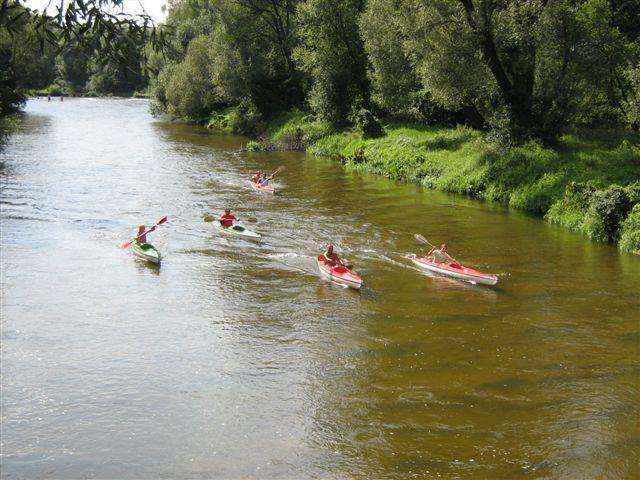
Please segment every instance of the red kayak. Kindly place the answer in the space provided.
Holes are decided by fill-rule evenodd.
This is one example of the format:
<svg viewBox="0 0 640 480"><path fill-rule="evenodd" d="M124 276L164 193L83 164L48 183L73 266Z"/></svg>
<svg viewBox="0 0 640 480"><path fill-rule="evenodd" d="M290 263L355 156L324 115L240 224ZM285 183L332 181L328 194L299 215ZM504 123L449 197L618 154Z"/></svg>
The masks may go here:
<svg viewBox="0 0 640 480"><path fill-rule="evenodd" d="M418 266L440 274L463 280L485 285L495 285L498 281L497 276L484 273L461 265L456 262L435 263L432 259L412 257L411 260Z"/></svg>
<svg viewBox="0 0 640 480"><path fill-rule="evenodd" d="M326 258L322 255L320 255L317 260L318 266L321 274L328 279L337 283L343 285L356 289L360 289L362 282L361 278L353 272L344 266L330 266L326 264Z"/></svg>
<svg viewBox="0 0 640 480"><path fill-rule="evenodd" d="M270 193L275 193L275 189L274 187L270 185L262 186L254 182L251 182L251 185L254 190L259 191Z"/></svg>

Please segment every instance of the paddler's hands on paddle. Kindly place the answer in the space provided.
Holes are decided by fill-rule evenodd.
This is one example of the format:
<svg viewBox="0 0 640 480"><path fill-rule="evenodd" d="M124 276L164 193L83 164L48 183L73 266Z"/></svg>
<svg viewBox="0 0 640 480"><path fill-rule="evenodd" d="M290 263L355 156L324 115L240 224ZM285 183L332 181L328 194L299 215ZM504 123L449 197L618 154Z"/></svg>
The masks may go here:
<svg viewBox="0 0 640 480"><path fill-rule="evenodd" d="M167 222L168 220L168 216L165 216L153 226L133 239L132 241L125 243L121 246L121 249L126 249L128 248L135 242L140 238L145 236L147 234L155 230L157 226L161 225Z"/></svg>

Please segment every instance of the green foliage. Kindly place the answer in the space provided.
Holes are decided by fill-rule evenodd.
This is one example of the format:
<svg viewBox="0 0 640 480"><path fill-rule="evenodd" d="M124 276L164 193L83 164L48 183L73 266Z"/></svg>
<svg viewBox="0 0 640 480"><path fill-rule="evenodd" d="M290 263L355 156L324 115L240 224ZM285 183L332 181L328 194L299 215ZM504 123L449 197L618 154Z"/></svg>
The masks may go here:
<svg viewBox="0 0 640 480"><path fill-rule="evenodd" d="M636 130L640 129L640 62L635 65L631 65L624 71L624 79L628 87L625 98L623 100L622 105L627 125Z"/></svg>
<svg viewBox="0 0 640 480"><path fill-rule="evenodd" d="M260 112L252 101L248 99L244 99L238 106L231 111L229 121L232 132L247 135L255 134L264 128L264 124L262 121L262 116Z"/></svg>
<svg viewBox="0 0 640 480"><path fill-rule="evenodd" d="M316 119L313 115L308 114L296 109L279 115L270 120L267 135L278 145L283 149L296 150L300 150L306 148L322 138L330 134L332 129L330 124Z"/></svg>
<svg viewBox="0 0 640 480"><path fill-rule="evenodd" d="M308 75L312 87L307 98L312 109L322 120L326 120L336 125L346 125L348 116L355 106L367 106L369 102L369 83L367 75L367 58L358 28L358 18L364 2L356 0L307 0L299 6L297 19L300 24L300 44L294 52L294 57L299 68Z"/></svg>
<svg viewBox="0 0 640 480"><path fill-rule="evenodd" d="M260 151L264 151L265 149L262 143L257 141L250 141L246 144L245 149L248 151L255 152Z"/></svg>
<svg viewBox="0 0 640 480"><path fill-rule="evenodd" d="M584 228L587 234L590 238L602 241L613 241L617 240L621 223L629 212L631 207L630 199L625 189L617 185L612 185L606 189L595 191L592 196L589 208L586 215Z"/></svg>
<svg viewBox="0 0 640 480"><path fill-rule="evenodd" d="M373 100L384 110L395 115L419 118L421 113L417 107L416 98L421 89L416 72L412 67L410 58L402 43L406 40L405 30L402 25L400 3L396 0L370 0L367 4L366 8L359 20L359 27L362 34L364 45L371 67L369 71L373 90L372 95Z"/></svg>
<svg viewBox="0 0 640 480"><path fill-rule="evenodd" d="M624 72L630 59L634 56L632 46L621 32L613 26L613 13L611 3L607 0L588 0L581 5L576 14L576 28L581 41L576 64L576 70L578 77L576 82L574 123L592 127L615 126L624 124L624 110L622 103L629 85L624 76Z"/></svg>
<svg viewBox="0 0 640 480"><path fill-rule="evenodd" d="M622 224L620 234L619 246L622 250L640 254L640 203L637 203Z"/></svg>
<svg viewBox="0 0 640 480"><path fill-rule="evenodd" d="M232 133L231 114L235 108L231 107L220 111L214 112L210 118L207 127L213 129L230 133Z"/></svg>
<svg viewBox="0 0 640 480"><path fill-rule="evenodd" d="M211 78L210 61L208 49L209 37L203 36L197 38L189 44L187 53L183 61L172 69L172 74L167 82L164 93L168 107L168 113L175 117L198 121L208 117L210 113L217 105L221 104L220 98L216 95Z"/></svg>
<svg viewBox="0 0 640 480"><path fill-rule="evenodd" d="M373 115L370 110L363 108L359 108L350 118L351 122L353 123L356 130L360 132L363 138L377 138L384 135L383 129L379 121Z"/></svg>
<svg viewBox="0 0 640 480"><path fill-rule="evenodd" d="M640 202L640 183L635 183L624 187L614 184L600 190L592 183L570 183L565 191L563 198L552 206L546 216L549 221L562 224L570 228L581 231L590 238L600 241L617 241L621 234L625 219L633 207Z"/></svg>
<svg viewBox="0 0 640 480"><path fill-rule="evenodd" d="M16 130L19 124L19 121L16 115L5 115L0 117L0 152L8 140L9 136Z"/></svg>
<svg viewBox="0 0 640 480"><path fill-rule="evenodd" d="M9 45L5 44L0 44L0 118L7 115L17 112L27 99L18 88L18 78L16 74L11 50Z"/></svg>

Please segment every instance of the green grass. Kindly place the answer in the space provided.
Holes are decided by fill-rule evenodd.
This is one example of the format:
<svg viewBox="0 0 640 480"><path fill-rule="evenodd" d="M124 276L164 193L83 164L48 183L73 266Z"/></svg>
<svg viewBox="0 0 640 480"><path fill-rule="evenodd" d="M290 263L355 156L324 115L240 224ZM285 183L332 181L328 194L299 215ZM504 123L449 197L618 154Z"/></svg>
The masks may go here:
<svg viewBox="0 0 640 480"><path fill-rule="evenodd" d="M596 240L619 242L620 247L629 251L640 251L640 212L630 213L634 205L640 202L631 185L640 181L640 134L629 132L591 131L563 135L554 149L533 142L511 149L503 149L486 142L481 132L465 128L448 128L392 123L385 127L385 136L374 139L364 139L353 131L334 132L328 125L295 110L268 123L267 136L272 142L297 145L316 155L329 156L339 160L349 169L371 172L393 179L420 183L426 187L501 202L579 231Z"/></svg>
<svg viewBox="0 0 640 480"><path fill-rule="evenodd" d="M332 129L329 123L316 120L313 116L297 110L279 114L279 115L269 120L265 136L283 149L292 149L297 150L304 149L320 139L325 137L331 133Z"/></svg>

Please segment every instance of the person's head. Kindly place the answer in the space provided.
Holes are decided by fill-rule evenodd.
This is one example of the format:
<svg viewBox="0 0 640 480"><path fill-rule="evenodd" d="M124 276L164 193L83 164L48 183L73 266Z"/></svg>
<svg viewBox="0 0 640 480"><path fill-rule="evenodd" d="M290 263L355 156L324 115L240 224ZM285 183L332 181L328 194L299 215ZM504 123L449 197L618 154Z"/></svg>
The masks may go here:
<svg viewBox="0 0 640 480"><path fill-rule="evenodd" d="M145 225L141 224L142 225L138 225L138 235L142 234L145 230Z"/></svg>
<svg viewBox="0 0 640 480"><path fill-rule="evenodd" d="M328 244L326 248L327 252L329 253L333 253L334 246L332 245L334 244Z"/></svg>
<svg viewBox="0 0 640 480"><path fill-rule="evenodd" d="M440 246L440 251L444 252L445 251L447 250L447 245L448 244L444 243Z"/></svg>
<svg viewBox="0 0 640 480"><path fill-rule="evenodd" d="M231 210L229 209L225 209L225 214L229 215L231 212Z"/></svg>

